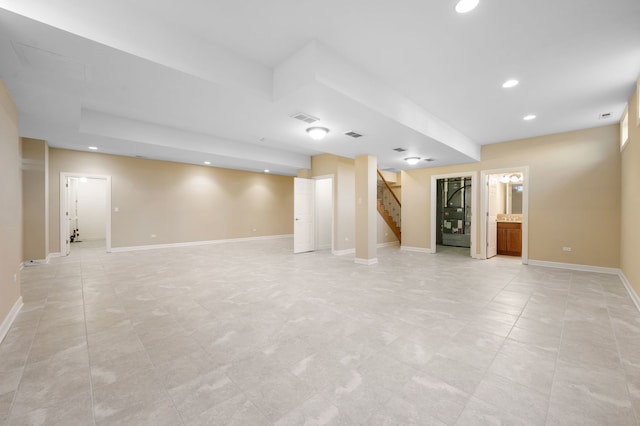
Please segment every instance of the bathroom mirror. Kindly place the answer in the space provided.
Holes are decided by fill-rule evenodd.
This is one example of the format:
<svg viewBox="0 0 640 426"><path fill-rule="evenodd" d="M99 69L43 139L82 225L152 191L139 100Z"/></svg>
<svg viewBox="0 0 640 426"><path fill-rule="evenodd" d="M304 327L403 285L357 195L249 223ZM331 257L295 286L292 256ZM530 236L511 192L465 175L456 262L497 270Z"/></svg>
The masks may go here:
<svg viewBox="0 0 640 426"><path fill-rule="evenodd" d="M506 214L522 214L522 201L523 183L507 183L506 200Z"/></svg>

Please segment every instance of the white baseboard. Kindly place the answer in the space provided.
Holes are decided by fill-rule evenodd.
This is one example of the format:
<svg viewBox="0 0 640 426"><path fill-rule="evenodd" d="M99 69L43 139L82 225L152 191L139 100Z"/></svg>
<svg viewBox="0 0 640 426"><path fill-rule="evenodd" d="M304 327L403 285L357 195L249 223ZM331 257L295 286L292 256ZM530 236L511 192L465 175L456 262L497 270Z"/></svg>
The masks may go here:
<svg viewBox="0 0 640 426"><path fill-rule="evenodd" d="M400 249L404 251L414 252L423 253L434 254L435 250L429 248L415 247L401 245Z"/></svg>
<svg viewBox="0 0 640 426"><path fill-rule="evenodd" d="M49 262L49 258L45 258L47 259L32 259L26 260L22 263L25 267L42 265L50 263Z"/></svg>
<svg viewBox="0 0 640 426"><path fill-rule="evenodd" d="M0 325L0 344L5 337L23 305L23 300L21 295L16 301L11 309L5 318Z"/></svg>
<svg viewBox="0 0 640 426"><path fill-rule="evenodd" d="M620 270L617 268L612 268L595 266L578 264L560 263L558 262L542 261L531 259L528 260L528 265L533 266L539 266L572 270L588 272L604 273L605 274L619 275Z"/></svg>
<svg viewBox="0 0 640 426"><path fill-rule="evenodd" d="M53 253L49 253L49 255L47 257L47 262L48 262L53 258L61 257L61 253L60 252L57 252Z"/></svg>
<svg viewBox="0 0 640 426"><path fill-rule="evenodd" d="M618 275L627 291L630 297L634 303L639 312L640 310L640 298L634 289L631 284L622 270L619 270L619 271Z"/></svg>
<svg viewBox="0 0 640 426"><path fill-rule="evenodd" d="M355 254L355 248L350 248L352 249L338 250L333 250L332 253L333 255L338 256L342 256L346 255Z"/></svg>
<svg viewBox="0 0 640 426"><path fill-rule="evenodd" d="M151 250L171 248L175 248L196 246L217 244L221 244L239 242L258 241L278 239L292 238L293 234L286 234L284 235L264 236L217 240L201 241L178 243L159 244L138 246L118 247L112 247L110 252L125 252L147 250Z"/></svg>
<svg viewBox="0 0 640 426"><path fill-rule="evenodd" d="M355 258L354 261L357 264L369 266L374 265L378 263L378 259L376 258L369 259Z"/></svg>
<svg viewBox="0 0 640 426"><path fill-rule="evenodd" d="M398 246L399 246L399 242L397 241L390 241L392 242L379 243L377 244L377 248L391 247Z"/></svg>

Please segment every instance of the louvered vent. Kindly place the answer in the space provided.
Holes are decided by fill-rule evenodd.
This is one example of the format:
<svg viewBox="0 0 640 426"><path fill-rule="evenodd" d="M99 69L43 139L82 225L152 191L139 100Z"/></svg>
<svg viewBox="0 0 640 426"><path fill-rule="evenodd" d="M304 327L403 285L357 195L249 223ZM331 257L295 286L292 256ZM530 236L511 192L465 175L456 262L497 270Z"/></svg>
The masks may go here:
<svg viewBox="0 0 640 426"><path fill-rule="evenodd" d="M297 113L290 116L293 118L302 121L309 124L319 121L319 119L310 115L303 113Z"/></svg>
<svg viewBox="0 0 640 426"><path fill-rule="evenodd" d="M359 138L363 136L363 135L353 131L348 131L350 132L343 133L347 136L349 136L355 138Z"/></svg>
<svg viewBox="0 0 640 426"><path fill-rule="evenodd" d="M399 148L392 149L395 151L398 152L403 152L407 151L407 149L399 147Z"/></svg>

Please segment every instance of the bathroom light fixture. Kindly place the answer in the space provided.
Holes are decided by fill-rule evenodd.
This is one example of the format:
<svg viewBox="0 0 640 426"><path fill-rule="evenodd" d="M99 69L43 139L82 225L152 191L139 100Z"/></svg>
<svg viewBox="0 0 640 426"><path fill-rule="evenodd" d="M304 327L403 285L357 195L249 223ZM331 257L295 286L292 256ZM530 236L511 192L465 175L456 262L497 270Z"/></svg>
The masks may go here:
<svg viewBox="0 0 640 426"><path fill-rule="evenodd" d="M88 149L91 150L98 150L98 147L93 146L89 146Z"/></svg>
<svg viewBox="0 0 640 426"><path fill-rule="evenodd" d="M321 140L328 134L329 130L328 128L322 127L311 127L306 129L307 132L312 139L317 140Z"/></svg>
<svg viewBox="0 0 640 426"><path fill-rule="evenodd" d="M211 164L210 161L205 161L204 164L206 165L210 165Z"/></svg>
<svg viewBox="0 0 640 426"><path fill-rule="evenodd" d="M408 157L404 159L409 165L413 165L417 164L420 160L420 157Z"/></svg>
<svg viewBox="0 0 640 426"><path fill-rule="evenodd" d="M264 173L270 173L270 170L268 169L264 169Z"/></svg>
<svg viewBox="0 0 640 426"><path fill-rule="evenodd" d="M532 120L536 118L536 115L531 114L529 115L528 115L524 117L523 116L523 120L528 121Z"/></svg>
<svg viewBox="0 0 640 426"><path fill-rule="evenodd" d="M523 179L522 175L518 174L514 174L508 175L509 174L504 174L500 177L499 181L502 183L520 183L524 180Z"/></svg>
<svg viewBox="0 0 640 426"><path fill-rule="evenodd" d="M461 0L456 4L455 9L457 13L466 13L476 8L479 3L479 0Z"/></svg>
<svg viewBox="0 0 640 426"><path fill-rule="evenodd" d="M511 88L517 86L519 83L519 81L514 79L511 79L506 81L502 84L503 89L504 88Z"/></svg>

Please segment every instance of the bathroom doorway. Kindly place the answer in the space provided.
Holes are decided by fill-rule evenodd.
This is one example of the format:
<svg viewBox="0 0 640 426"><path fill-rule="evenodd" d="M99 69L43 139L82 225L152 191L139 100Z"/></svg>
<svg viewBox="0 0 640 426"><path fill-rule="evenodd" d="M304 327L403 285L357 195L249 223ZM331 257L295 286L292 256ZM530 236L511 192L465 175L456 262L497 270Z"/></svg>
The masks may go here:
<svg viewBox="0 0 640 426"><path fill-rule="evenodd" d="M482 190L481 198L482 209L481 216L483 220L481 224L481 258L488 259L497 255L501 255L521 258L523 264L528 264L528 167L516 167L507 169L486 170L481 172Z"/></svg>

